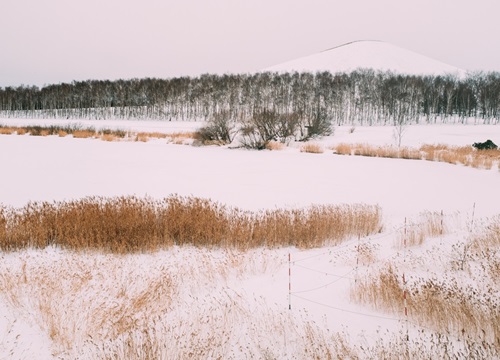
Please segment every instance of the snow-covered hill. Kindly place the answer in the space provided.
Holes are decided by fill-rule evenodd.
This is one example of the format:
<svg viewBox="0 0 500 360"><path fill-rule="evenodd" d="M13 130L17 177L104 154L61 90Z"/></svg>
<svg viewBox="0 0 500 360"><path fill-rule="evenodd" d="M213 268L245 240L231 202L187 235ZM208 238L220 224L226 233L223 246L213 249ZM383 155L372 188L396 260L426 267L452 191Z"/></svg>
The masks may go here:
<svg viewBox="0 0 500 360"><path fill-rule="evenodd" d="M342 72L348 73L360 68L364 68L385 71L391 71L403 74L430 75L456 74L459 76L465 76L465 70L444 63L383 41L355 41L326 50L322 52L290 61L264 69L266 71L286 72L289 71L306 71L310 72L325 71L329 71L333 73Z"/></svg>

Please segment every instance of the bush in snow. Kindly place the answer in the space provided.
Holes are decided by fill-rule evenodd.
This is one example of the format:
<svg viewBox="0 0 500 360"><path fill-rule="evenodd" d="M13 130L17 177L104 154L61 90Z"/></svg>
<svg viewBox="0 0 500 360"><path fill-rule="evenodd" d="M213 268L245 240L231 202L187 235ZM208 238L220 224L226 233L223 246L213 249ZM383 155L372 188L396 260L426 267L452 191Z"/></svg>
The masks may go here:
<svg viewBox="0 0 500 360"><path fill-rule="evenodd" d="M235 123L231 119L228 112L223 111L213 115L209 120L207 125L199 129L195 134L195 138L203 144L228 144L232 142L236 133L236 128Z"/></svg>
<svg viewBox="0 0 500 360"><path fill-rule="evenodd" d="M481 143L474 143L472 146L477 149L480 150L495 150L499 147L497 145L490 140L489 139L485 142Z"/></svg>

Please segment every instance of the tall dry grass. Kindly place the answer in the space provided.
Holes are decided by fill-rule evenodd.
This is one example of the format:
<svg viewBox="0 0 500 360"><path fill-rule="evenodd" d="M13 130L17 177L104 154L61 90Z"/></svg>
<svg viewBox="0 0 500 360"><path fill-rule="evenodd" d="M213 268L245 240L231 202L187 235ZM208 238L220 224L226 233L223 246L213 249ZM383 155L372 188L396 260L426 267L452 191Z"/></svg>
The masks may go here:
<svg viewBox="0 0 500 360"><path fill-rule="evenodd" d="M414 159L422 159L422 154L418 150L405 147L379 146L375 146L367 144L347 144L343 143L339 144L333 148L334 152L339 155L351 155L373 157L395 158Z"/></svg>
<svg viewBox="0 0 500 360"><path fill-rule="evenodd" d="M315 206L305 209L283 210L279 209L256 212L250 212L225 206L209 200L192 197L171 196L162 200L133 197L118 197L112 198L90 197L79 200L63 202L34 202L18 209L2 207L0 214L0 248L4 250L15 250L25 248L42 248L52 245L73 249L98 249L114 252L147 251L174 245L186 245L217 247L230 247L246 249L264 246L272 247L289 246L309 248L338 243L349 237L372 234L381 230L381 212L378 206L361 205Z"/></svg>
<svg viewBox="0 0 500 360"><path fill-rule="evenodd" d="M403 147L381 146L376 146L365 144L339 144L333 149L336 154L343 155L352 155L376 157L412 159L419 160L423 159L431 161L443 162L451 164L457 164L477 168L490 169L496 165L500 166L500 150L479 150L475 149L471 146L464 146L460 147L441 144L435 145L423 145L418 149Z"/></svg>
<svg viewBox="0 0 500 360"><path fill-rule="evenodd" d="M16 134L21 135L28 134L34 136L45 136L56 135L60 137L71 135L75 138L98 138L105 141L118 141L132 139L136 141L146 142L152 139L167 139L169 143L180 144L186 144L195 137L194 133L190 132L163 133L157 132L128 132L118 129L114 130L110 129L102 129L98 131L92 127L84 127L77 125L59 125L41 126L37 125L19 126L8 126L0 125L0 135L11 135Z"/></svg>
<svg viewBox="0 0 500 360"><path fill-rule="evenodd" d="M21 135L28 134L32 136L48 136L52 135L65 136L69 134L80 131L89 131L95 133L94 129L90 127L84 128L79 125L54 125L44 126L38 125L16 126L8 126L0 125L0 134L9 135L16 134Z"/></svg>
<svg viewBox="0 0 500 360"><path fill-rule="evenodd" d="M479 262L484 275L490 279L500 290L500 217L496 217L490 222L482 233L474 234L470 240L470 243L464 246L465 260L463 256L462 257L463 261Z"/></svg>
<svg viewBox="0 0 500 360"><path fill-rule="evenodd" d="M351 291L350 295L351 301L369 305L375 309L393 313L402 316L404 312L403 303L403 295L404 287L401 276L397 273L393 266L390 265L365 280L358 280ZM409 309L413 309L413 298L409 295L407 298Z"/></svg>
<svg viewBox="0 0 500 360"><path fill-rule="evenodd" d="M443 212L433 212L427 211L420 214L418 220L415 222L406 224L397 232L396 245L401 248L405 246L415 246L422 245L426 239L445 235L448 231L448 227Z"/></svg>
<svg viewBox="0 0 500 360"><path fill-rule="evenodd" d="M257 251L253 254L190 248L161 253L126 255L82 254L54 249L20 252L16 261L0 264L0 287L2 295L22 319L34 323L51 341L50 345L55 357L62 359L144 359L271 358L346 358L350 346L338 336L332 336L304 315L295 314L277 306L270 306L263 300L246 296L231 285L242 274L267 272L258 263L264 258L273 259L275 252ZM242 270L230 266L234 255L241 255Z"/></svg>
<svg viewBox="0 0 500 360"><path fill-rule="evenodd" d="M266 143L265 148L268 150L275 151L282 150L286 148L286 144L283 143L278 141L270 141Z"/></svg>
<svg viewBox="0 0 500 360"><path fill-rule="evenodd" d="M492 219L483 232L478 234L475 234L472 239L472 246L473 250L479 254L483 252L490 251L496 249L500 249L500 217L495 217L497 218Z"/></svg>
<svg viewBox="0 0 500 360"><path fill-rule="evenodd" d="M77 130L73 131L71 135L73 136L73 138L83 139L88 138L92 138L96 136L97 134L94 130L82 129L81 130Z"/></svg>
<svg viewBox="0 0 500 360"><path fill-rule="evenodd" d="M481 233L471 235L461 247L456 245L452 246L452 254L446 255L447 267L440 270L445 274L423 277L412 277L404 283L402 273L392 265L387 266L376 273L356 283L351 290L351 299L356 302L366 304L380 311L396 314L400 319L405 320L403 292L407 286L408 321L443 334L448 334L463 341L481 341L488 348L500 348L500 298L498 298L500 269L500 217L491 221ZM440 214L428 213L427 233L438 235L442 233ZM454 266L457 261L453 255L458 248L460 266ZM426 260L410 257L409 261L421 262ZM448 246L438 251L449 251Z"/></svg>
<svg viewBox="0 0 500 360"><path fill-rule="evenodd" d="M500 346L500 300L488 293L478 294L478 289L459 286L455 280L440 280L432 279L416 279L407 290L407 304L409 321L441 333L451 334L456 337L468 336L477 339L484 338L486 342ZM388 266L371 278L359 281L355 284L351 292L351 300L368 305L380 311L392 313L405 320L403 295L405 286L402 276L398 275L392 266Z"/></svg>
<svg viewBox="0 0 500 360"><path fill-rule="evenodd" d="M309 359L413 359L420 358L497 359L500 354L500 345L492 339L498 335L494 327L498 323L498 301L493 287L490 299L477 295L477 290L435 278L413 281L409 287L408 303L410 320L410 336L408 340L402 330L392 329L384 330L362 342L344 333L336 333L313 321L306 311L289 311L284 304L274 306L261 299L256 299L234 286L251 275L274 274L287 264L282 250L257 249L249 251L184 247L147 254L103 254L99 252L77 252L51 248L39 251L25 250L14 253L0 253L0 294L19 319L36 325L51 340L50 347L55 357L63 359L148 359L177 358L204 359L208 358ZM399 318L403 318L402 277L395 265L387 266L377 273L372 270L375 265L371 265L373 287L367 280L357 280L364 294L350 293L354 300L364 299L381 311L392 311ZM483 249L496 246L500 229L496 220L472 241L480 240ZM15 346L19 335L21 343L29 341L31 333L8 334L5 349ZM412 322L426 327L418 332ZM0 214L10 210L1 206Z"/></svg>
<svg viewBox="0 0 500 360"><path fill-rule="evenodd" d="M152 139L167 139L169 143L178 144L185 144L189 140L195 139L195 134L192 132L179 132L171 133L149 132L138 132L134 134L135 138L135 141L146 142Z"/></svg>
<svg viewBox="0 0 500 360"><path fill-rule="evenodd" d="M320 154L324 152L324 151L323 147L318 144L312 143L307 143L300 147L300 151L303 152L309 153Z"/></svg>
<svg viewBox="0 0 500 360"><path fill-rule="evenodd" d="M0 135L11 135L16 133L17 129L13 127L6 126L0 125Z"/></svg>
<svg viewBox="0 0 500 360"><path fill-rule="evenodd" d="M82 342L92 339L103 341L107 341L146 326L149 321L171 309L173 300L176 296L179 283L174 282L172 272L166 269L155 269L154 273L138 273L137 264L131 263L129 268L125 259L120 257L96 256L82 257L75 254L61 254L55 259L46 254L46 261L37 262L28 256L19 262L15 262L7 272L3 267L0 277L1 294L8 304L39 326L53 342L53 350L62 354L83 346ZM76 358L63 356L59 358ZM41 254L34 254L35 258Z"/></svg>

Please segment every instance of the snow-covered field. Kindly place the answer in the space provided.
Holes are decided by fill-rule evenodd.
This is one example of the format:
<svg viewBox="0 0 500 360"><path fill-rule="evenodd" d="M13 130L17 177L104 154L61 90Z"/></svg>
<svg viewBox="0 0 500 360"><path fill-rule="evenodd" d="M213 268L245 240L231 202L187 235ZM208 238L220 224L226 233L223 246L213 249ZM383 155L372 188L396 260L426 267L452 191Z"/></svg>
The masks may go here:
<svg viewBox="0 0 500 360"><path fill-rule="evenodd" d="M350 293L355 283L389 264L410 279L422 277L461 278L454 265L460 256L459 245L500 213L498 190L500 175L499 169L481 170L437 162L343 156L334 155L329 148L339 143L365 143L377 145L395 145L392 127L338 127L332 136L317 141L326 151L321 154L300 153L298 143L280 151L264 151L168 144L163 140L140 142L107 142L94 139L0 135L0 203L18 208L30 201L70 200L93 195L111 196L134 195L161 198L172 194L200 196L245 209L292 208L320 204L363 203L380 205L384 215L384 230L375 236L347 241L343 245L305 251L293 248L252 250L248 252L218 249L174 248L151 254L122 255L76 254L55 248L0 254L0 359L106 358L111 352L126 358L140 358L148 341L159 345L155 356L166 358L305 358L324 353L321 346L331 344L330 338L338 332L351 344L368 348L377 346L379 340L387 342L400 341L408 325L410 338L424 339L421 328L405 322L401 297L401 313L384 313L351 301ZM500 144L500 126L436 125L407 127L402 140L404 146L427 144L467 145L489 139ZM423 245L403 250L398 242L405 220L411 225L426 211L441 213L448 231L438 238L426 240ZM84 126L168 132L190 131L201 125L196 123L141 121L77 121ZM489 288L496 297L500 293L498 282L468 273L464 278L479 289ZM0 119L0 124L15 125L61 123L61 121Z"/></svg>

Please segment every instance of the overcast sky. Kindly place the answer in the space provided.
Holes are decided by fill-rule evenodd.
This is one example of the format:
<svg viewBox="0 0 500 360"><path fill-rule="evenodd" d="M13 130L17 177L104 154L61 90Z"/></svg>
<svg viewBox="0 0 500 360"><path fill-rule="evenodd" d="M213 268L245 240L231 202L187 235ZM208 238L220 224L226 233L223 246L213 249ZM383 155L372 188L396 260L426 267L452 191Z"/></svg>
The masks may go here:
<svg viewBox="0 0 500 360"><path fill-rule="evenodd" d="M219 73L252 72L283 62L315 53L353 40L382 40L464 69L500 71L500 0L300 0L28 0L2 0L0 19L0 87L22 85L42 85L76 80L157 77L164 78L205 73Z"/></svg>

